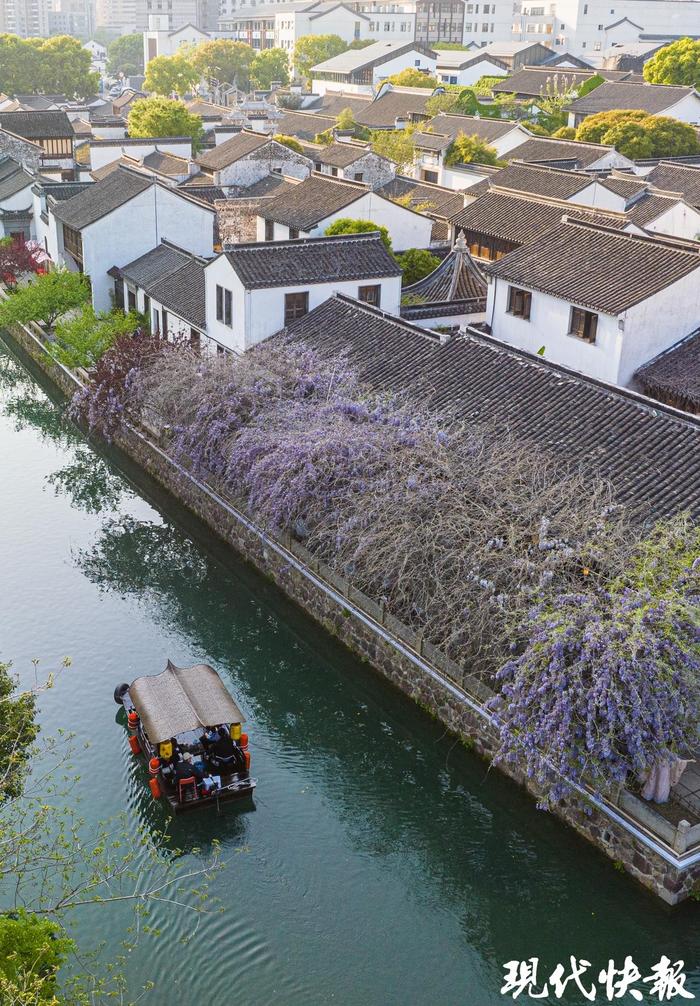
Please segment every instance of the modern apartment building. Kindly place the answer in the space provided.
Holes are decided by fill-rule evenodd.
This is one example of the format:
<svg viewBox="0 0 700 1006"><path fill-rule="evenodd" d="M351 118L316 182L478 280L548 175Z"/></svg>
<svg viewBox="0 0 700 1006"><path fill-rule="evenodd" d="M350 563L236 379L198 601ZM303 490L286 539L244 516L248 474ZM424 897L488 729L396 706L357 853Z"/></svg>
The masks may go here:
<svg viewBox="0 0 700 1006"><path fill-rule="evenodd" d="M700 35L700 0L556 0L550 3L539 0L523 0L520 14L513 15L513 36L515 40L545 42L560 51L566 51L598 63L606 51L615 45L652 40L662 42L686 35Z"/></svg>
<svg viewBox="0 0 700 1006"><path fill-rule="evenodd" d="M51 9L51 0L0 0L0 30L26 37L47 37L49 33L49 13Z"/></svg>

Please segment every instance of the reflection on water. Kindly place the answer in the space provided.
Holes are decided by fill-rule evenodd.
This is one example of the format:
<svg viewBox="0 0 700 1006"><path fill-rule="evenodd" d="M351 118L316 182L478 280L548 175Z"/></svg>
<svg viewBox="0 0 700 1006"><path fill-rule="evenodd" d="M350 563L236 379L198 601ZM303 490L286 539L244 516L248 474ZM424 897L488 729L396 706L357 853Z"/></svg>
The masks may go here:
<svg viewBox="0 0 700 1006"><path fill-rule="evenodd" d="M690 904L672 913L615 871L610 863L534 806L529 799L350 655L127 464L91 448L16 364L0 356L5 411L0 423L0 448L13 482L12 498L1 496L0 534L3 562L0 604L3 655L70 652L77 672L62 681L42 713L49 727L66 716L98 740L80 768L91 787L89 812L96 819L123 809L158 833L166 820L164 808L150 799L144 765L132 758L110 695L116 682L162 669L168 656L182 664L204 659L217 667L246 711L257 788L254 809L183 815L172 823L168 845L193 859L221 840L228 865L218 890L227 911L209 917L185 952L179 942L183 925L165 906L155 914L166 937L153 955L144 944L131 958L134 976L157 980L157 1005L243 996L249 1004L411 1004L421 1002L491 1006L504 1001L498 994L503 961L538 956L550 967L573 954L601 965L631 953L642 968L664 953L684 959L699 994L697 906ZM119 939L119 912L101 921L107 941ZM563 1002L582 1003L574 991Z"/></svg>

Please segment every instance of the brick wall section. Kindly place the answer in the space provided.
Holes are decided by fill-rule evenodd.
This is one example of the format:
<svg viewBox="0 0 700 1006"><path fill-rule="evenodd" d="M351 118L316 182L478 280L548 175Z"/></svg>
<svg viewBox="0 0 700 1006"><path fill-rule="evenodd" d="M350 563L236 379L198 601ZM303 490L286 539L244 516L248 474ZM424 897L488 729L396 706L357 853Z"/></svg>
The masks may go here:
<svg viewBox="0 0 700 1006"><path fill-rule="evenodd" d="M0 155L6 155L25 165L31 172L39 172L41 165L41 150L37 145L4 131L0 129Z"/></svg>
<svg viewBox="0 0 700 1006"><path fill-rule="evenodd" d="M399 641L383 637L369 619L364 619L349 599L331 597L314 578L314 567L300 570L290 563L291 554L278 554L273 543L246 525L246 519L229 511L217 498L176 466L163 452L136 431L129 431L115 443L259 571L273 581L323 627L463 740L467 740L479 754L490 760L496 745L494 726L440 681L427 665L418 666L415 653L402 652ZM577 794L553 809L557 816L662 899L672 905L684 900L700 880L700 863L686 870L670 863L592 801ZM72 395L77 383L70 373L50 359L37 340L19 325L11 334L61 390ZM538 790L519 768L502 764L501 770L537 797Z"/></svg>

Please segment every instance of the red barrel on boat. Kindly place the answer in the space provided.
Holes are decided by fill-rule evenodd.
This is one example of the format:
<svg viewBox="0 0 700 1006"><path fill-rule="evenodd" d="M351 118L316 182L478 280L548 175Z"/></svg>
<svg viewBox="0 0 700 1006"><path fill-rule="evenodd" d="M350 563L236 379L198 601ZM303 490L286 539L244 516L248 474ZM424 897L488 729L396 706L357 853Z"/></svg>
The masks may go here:
<svg viewBox="0 0 700 1006"><path fill-rule="evenodd" d="M149 774L154 777L158 775L160 771L161 765L160 759L157 757L152 757L149 762Z"/></svg>
<svg viewBox="0 0 700 1006"><path fill-rule="evenodd" d="M248 734L243 732L240 737L240 745L243 750L247 750L249 741Z"/></svg>
<svg viewBox="0 0 700 1006"><path fill-rule="evenodd" d="M246 767L248 772L250 770L251 760L251 756L249 751L245 749L244 753L246 762Z"/></svg>
<svg viewBox="0 0 700 1006"><path fill-rule="evenodd" d="M129 743L131 750L134 755L140 754L141 750L138 738L134 733L129 738Z"/></svg>
<svg viewBox="0 0 700 1006"><path fill-rule="evenodd" d="M138 728L139 720L138 714L132 710L127 714L128 729L134 733Z"/></svg>
<svg viewBox="0 0 700 1006"><path fill-rule="evenodd" d="M153 798L153 799L157 800L161 798L161 792L158 780L157 778L151 778L149 781L149 785Z"/></svg>

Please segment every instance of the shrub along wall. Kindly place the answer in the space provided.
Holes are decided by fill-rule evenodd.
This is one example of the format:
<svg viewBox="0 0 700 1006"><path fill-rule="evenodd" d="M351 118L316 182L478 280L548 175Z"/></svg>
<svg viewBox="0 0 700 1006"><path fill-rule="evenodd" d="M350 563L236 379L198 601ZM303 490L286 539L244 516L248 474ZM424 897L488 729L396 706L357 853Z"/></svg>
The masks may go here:
<svg viewBox="0 0 700 1006"><path fill-rule="evenodd" d="M464 675L459 667L331 570L319 563L303 546L287 537L277 540L262 530L219 493L215 485L197 479L170 458L148 432L132 428L115 436L115 445L137 463L257 569L272 580L324 628L486 758L491 759L498 745L496 728L483 705L491 693L481 682ZM673 829L650 807L623 792L616 807L599 800L579 789L552 808L553 812L670 905L684 900L700 880L700 853L685 852L687 828ZM64 393L71 396L80 385L76 377L50 357L41 343L40 330L14 326L12 336ZM540 799L542 792L517 765L505 763L498 767ZM659 841L652 832L665 833L666 841Z"/></svg>

